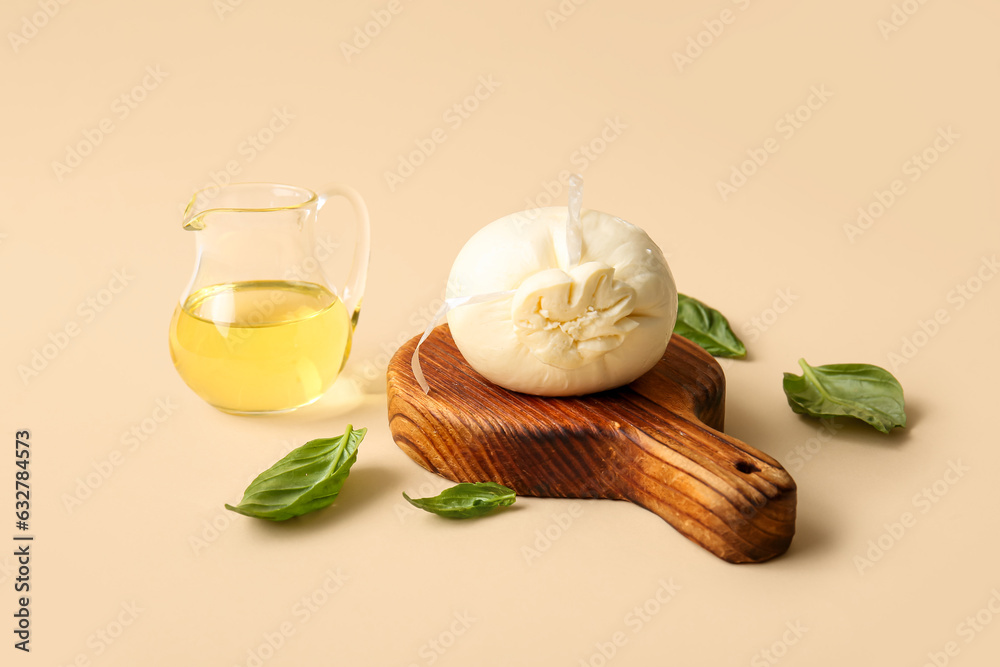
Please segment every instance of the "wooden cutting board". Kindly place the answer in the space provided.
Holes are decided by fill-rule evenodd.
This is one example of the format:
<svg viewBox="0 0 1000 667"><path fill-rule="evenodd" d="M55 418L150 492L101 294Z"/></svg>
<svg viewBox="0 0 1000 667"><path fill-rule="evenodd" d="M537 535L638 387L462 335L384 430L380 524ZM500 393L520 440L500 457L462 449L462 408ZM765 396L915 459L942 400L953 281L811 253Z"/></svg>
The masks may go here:
<svg viewBox="0 0 1000 667"><path fill-rule="evenodd" d="M418 337L404 344L393 357L387 371L389 426L396 444L423 468L457 482L495 481L523 496L628 500L657 514L688 538L729 563L763 562L786 551L794 533L797 488L791 476L771 457L723 433L725 377L718 363L702 348L675 334L660 362L644 376L622 388L581 397L549 398L511 392L488 382L465 362L445 325L437 327L421 347L421 365L432 391L425 395L412 374L411 359Z"/></svg>

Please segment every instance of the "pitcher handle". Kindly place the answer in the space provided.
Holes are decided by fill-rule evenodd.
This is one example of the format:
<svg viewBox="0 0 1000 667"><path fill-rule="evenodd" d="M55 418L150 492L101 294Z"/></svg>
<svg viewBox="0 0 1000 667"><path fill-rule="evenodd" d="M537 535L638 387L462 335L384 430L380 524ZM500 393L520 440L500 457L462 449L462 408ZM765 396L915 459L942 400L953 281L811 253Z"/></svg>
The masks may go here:
<svg viewBox="0 0 1000 667"><path fill-rule="evenodd" d="M353 188L345 184L334 184L324 189L318 196L317 211L320 211L331 197L340 196L348 200L354 210L356 229L356 243L346 284L341 289L339 295L351 317L352 327L356 327L359 318L361 302L365 288L370 254L370 226L368 209L361 195Z"/></svg>

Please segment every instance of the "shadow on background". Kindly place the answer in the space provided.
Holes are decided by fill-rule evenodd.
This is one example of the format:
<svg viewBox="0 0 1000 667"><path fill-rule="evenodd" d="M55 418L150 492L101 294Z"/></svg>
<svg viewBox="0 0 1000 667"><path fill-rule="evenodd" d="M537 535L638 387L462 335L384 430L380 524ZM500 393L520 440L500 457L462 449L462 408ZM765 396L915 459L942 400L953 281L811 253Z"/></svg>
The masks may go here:
<svg viewBox="0 0 1000 667"><path fill-rule="evenodd" d="M254 522L258 530L277 533L300 533L325 530L361 511L366 507L374 504L383 496L399 493L403 476L397 468L381 465L369 465L359 462L352 469L340 493L332 505L317 511L287 520L278 522L263 520Z"/></svg>

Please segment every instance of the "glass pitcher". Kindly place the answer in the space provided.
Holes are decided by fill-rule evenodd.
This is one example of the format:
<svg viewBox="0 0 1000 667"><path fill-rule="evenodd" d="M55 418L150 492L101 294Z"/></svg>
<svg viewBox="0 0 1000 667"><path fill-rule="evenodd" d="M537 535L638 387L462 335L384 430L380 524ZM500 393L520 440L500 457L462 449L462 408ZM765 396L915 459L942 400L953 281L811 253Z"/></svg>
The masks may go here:
<svg viewBox="0 0 1000 667"><path fill-rule="evenodd" d="M359 193L346 185L335 185L318 194L300 187L266 183L242 183L195 193L184 214L183 228L196 232L196 261L193 275L180 299L170 325L170 350L175 367L186 384L208 403L225 412L237 414L260 414L287 411L313 403L331 386L347 361L363 295L369 258L370 232L367 208ZM345 197L355 212L354 248L344 248L335 235L317 234L318 213L332 197ZM334 267L350 266L345 285L337 289L331 275Z"/></svg>

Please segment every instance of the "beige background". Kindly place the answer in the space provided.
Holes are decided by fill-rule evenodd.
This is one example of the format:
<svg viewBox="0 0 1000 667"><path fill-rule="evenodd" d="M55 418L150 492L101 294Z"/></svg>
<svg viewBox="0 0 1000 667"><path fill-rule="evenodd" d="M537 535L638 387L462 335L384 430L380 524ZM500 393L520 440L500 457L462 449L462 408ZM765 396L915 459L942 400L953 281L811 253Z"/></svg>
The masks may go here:
<svg viewBox="0 0 1000 667"><path fill-rule="evenodd" d="M988 261L998 253L1000 8L990 0L801 2L454 2L401 0L386 27L349 58L341 48L390 4L189 0L159 3L16 1L3 4L0 263L5 289L0 419L4 436L0 539L13 546L13 435L19 428L32 431L32 653L13 650L14 546L0 548L2 664L395 665L764 665L923 664L932 658L963 666L993 664L1000 645L999 597L995 415L1000 282ZM667 253L679 287L726 312L752 351L747 361L729 363L727 431L779 458L800 485L798 535L786 556L762 566L729 566L688 542L652 513L624 503L522 499L515 509L479 522L451 523L408 511L399 493L427 493L447 485L410 462L389 438L382 381L387 353L424 326L459 247L481 225L540 200L548 188L564 199L559 173L572 168L586 177L584 205L611 212L645 228ZM276 418L239 418L215 412L187 389L171 367L166 341L168 320L193 265L193 237L180 228L180 208L233 161L242 180L271 180L317 188L337 180L357 186L371 206L373 242L369 288L350 366L332 393L311 408ZM258 472L304 440L341 433L346 422L371 429L337 506L287 525L268 525L223 511ZM906 391L911 426L886 438L866 427L803 420L788 410L779 382L802 355L812 363L867 362L894 368ZM391 187L385 175L438 127L446 139L404 182ZM724 202L717 184L764 144L777 151ZM898 178L896 201L859 236L844 230ZM477 90L481 76L498 84L458 126L445 114ZM294 117L255 155L240 146L267 126L276 110ZM69 326L75 332L35 376L18 372ZM68 173L54 165L90 135L101 142ZM910 160L926 150L935 161L923 172ZM688 48L697 58L679 68L674 56ZM799 112L799 128L781 119Z"/></svg>

